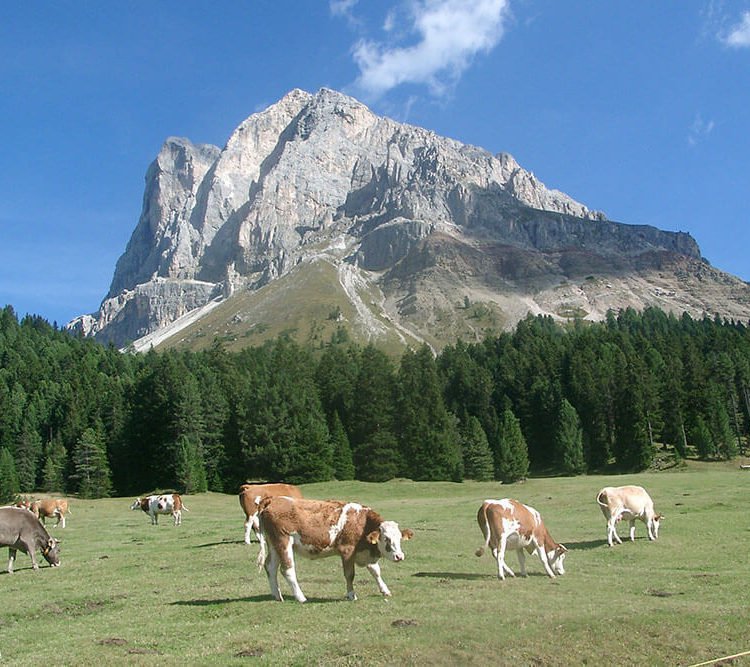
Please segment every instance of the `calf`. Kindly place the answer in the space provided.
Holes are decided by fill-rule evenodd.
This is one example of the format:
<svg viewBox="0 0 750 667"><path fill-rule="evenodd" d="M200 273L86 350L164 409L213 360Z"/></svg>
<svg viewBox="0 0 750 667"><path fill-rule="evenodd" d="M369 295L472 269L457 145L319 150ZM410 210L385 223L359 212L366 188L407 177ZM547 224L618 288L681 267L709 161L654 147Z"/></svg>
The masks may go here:
<svg viewBox="0 0 750 667"><path fill-rule="evenodd" d="M31 503L30 508L33 513L46 525L46 517L56 517L57 519L55 526L61 525L64 529L66 525L66 514L70 513L67 499L50 499L37 500Z"/></svg>
<svg viewBox="0 0 750 667"><path fill-rule="evenodd" d="M245 532L244 540L247 544L251 544L251 529L255 534L259 542L260 536L258 518L259 504L263 498L273 496L285 496L293 498L302 498L302 494L299 488L291 484L277 483L270 484L244 484L240 486L239 502L246 516L244 524Z"/></svg>
<svg viewBox="0 0 750 667"><path fill-rule="evenodd" d="M158 525L158 515L172 515L176 526L181 524L182 510L189 511L183 503L181 496L175 492L171 494L152 495L142 498L137 498L131 506L131 510L136 510L141 509L150 516L152 525Z"/></svg>
<svg viewBox="0 0 750 667"><path fill-rule="evenodd" d="M0 512L0 546L9 546L9 555L8 572L13 574L13 567L18 549L30 555L34 571L39 568L36 556L36 551L41 550L43 556L52 567L59 566L59 541L51 537L38 518L26 509L14 507L1 507Z"/></svg>
<svg viewBox="0 0 750 667"><path fill-rule="evenodd" d="M498 564L498 578L504 580L506 571L510 576L516 576L505 562L505 552L508 548L517 551L521 575L526 577L525 556L524 550L530 554L536 552L549 576L555 578L555 572L561 575L565 573L563 564L567 549L553 540L546 529L539 513L534 509L515 500L506 498L499 500L485 500L477 513L477 521L485 539L485 544L476 551L476 556L481 556L489 545Z"/></svg>
<svg viewBox="0 0 750 667"><path fill-rule="evenodd" d="M643 487L632 486L608 487L602 488L596 496L596 500L607 522L607 538L609 546L613 546L613 540L619 543L623 543L616 532L616 523L623 519L629 520L631 541L635 541L635 520L639 519L646 524L649 540L657 540L660 522L665 516L654 512L654 506L651 498Z"/></svg>
<svg viewBox="0 0 750 667"><path fill-rule="evenodd" d="M383 520L373 509L354 503L297 499L280 496L261 499L259 518L261 537L261 548L258 558L258 567L263 566L267 574L272 596L279 601L283 601L277 578L279 565L298 602L305 602L306 598L297 582L294 557L295 553L312 558L340 555L347 587L346 599L357 600L353 587L355 566L365 566L375 579L383 596L391 596L390 591L382 578L378 561L382 556L396 563L405 559L400 543L413 537L411 529L401 530L396 522Z"/></svg>

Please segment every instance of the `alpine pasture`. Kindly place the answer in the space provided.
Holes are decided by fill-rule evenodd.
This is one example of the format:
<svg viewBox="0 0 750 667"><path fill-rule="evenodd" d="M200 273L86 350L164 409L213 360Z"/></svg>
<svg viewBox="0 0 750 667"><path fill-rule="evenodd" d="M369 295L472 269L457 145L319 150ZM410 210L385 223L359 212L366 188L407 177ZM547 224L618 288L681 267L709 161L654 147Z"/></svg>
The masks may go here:
<svg viewBox="0 0 750 667"><path fill-rule="evenodd" d="M348 603L339 557L316 560L297 559L299 581L310 601L295 603L282 579L283 604L271 599L265 573L256 567L257 543L244 544L243 514L236 495L210 493L187 497L182 526L166 521L152 527L146 514L129 510L132 498L73 500L66 529L50 527L51 534L62 539L62 567L32 571L29 557L19 553L15 575L6 574L7 549L1 550L0 664L26 665L135 664L183 665L280 664L305 665L467 664L486 665L689 665L750 650L748 561L750 474L735 464L692 464L677 471L633 475L537 478L510 485L495 483L340 482L303 485L305 497L359 501L416 533L404 546L406 560L399 565L381 560L383 577L394 595L384 600L366 569L358 570L354 585L360 600ZM527 558L528 577L498 581L492 555L477 558L473 552L483 542L475 514L485 498L515 497L540 511L553 538L568 547L565 576L548 579L537 557ZM665 514L658 541L648 542L645 526L637 521L635 544L627 539L627 522L618 525L623 544L607 547L605 522L594 496L603 485L641 484L650 492L657 510ZM508 552L507 563L517 571L516 555Z"/></svg>

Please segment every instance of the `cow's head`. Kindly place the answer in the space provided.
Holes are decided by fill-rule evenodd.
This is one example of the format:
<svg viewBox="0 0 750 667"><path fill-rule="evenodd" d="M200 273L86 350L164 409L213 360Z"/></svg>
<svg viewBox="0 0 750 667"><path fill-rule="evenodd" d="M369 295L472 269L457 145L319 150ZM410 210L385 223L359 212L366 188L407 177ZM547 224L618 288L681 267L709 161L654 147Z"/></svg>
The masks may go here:
<svg viewBox="0 0 750 667"><path fill-rule="evenodd" d="M60 565L60 549L59 547L60 541L54 538L50 537L48 542L42 551L42 555L52 567L56 567Z"/></svg>
<svg viewBox="0 0 750 667"><path fill-rule="evenodd" d="M141 509L142 505L142 503L141 498L138 498L131 504L130 509L133 510L137 510Z"/></svg>
<svg viewBox="0 0 750 667"><path fill-rule="evenodd" d="M551 567L556 573L561 575L565 574L564 565L564 561L568 550L564 545L558 544L553 551L548 551L548 561Z"/></svg>
<svg viewBox="0 0 750 667"><path fill-rule="evenodd" d="M664 514L658 513L653 516L652 522L652 529L654 538L658 538L658 533L661 520L665 519Z"/></svg>
<svg viewBox="0 0 750 667"><path fill-rule="evenodd" d="M382 556L396 562L404 560L405 556L400 545L402 540L410 540L413 536L413 531L409 529L401 530L396 522L390 521L383 521L380 525L378 531L373 531L367 535L367 541L374 545L377 545Z"/></svg>

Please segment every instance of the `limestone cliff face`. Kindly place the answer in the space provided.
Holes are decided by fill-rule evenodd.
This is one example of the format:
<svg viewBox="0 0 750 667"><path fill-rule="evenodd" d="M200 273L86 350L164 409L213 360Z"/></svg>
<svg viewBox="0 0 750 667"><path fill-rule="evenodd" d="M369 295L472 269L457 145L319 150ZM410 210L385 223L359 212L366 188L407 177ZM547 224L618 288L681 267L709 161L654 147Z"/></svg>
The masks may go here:
<svg viewBox="0 0 750 667"><path fill-rule="evenodd" d="M147 172L142 214L125 251L117 263L111 287L98 312L78 318L69 326L120 346L166 326L188 312L241 290L256 290L320 254L361 271L391 273L433 238L452 237L473 248L489 243L535 253L558 253L576 249L598 256L635 257L667 252L700 260L699 247L689 235L615 223L564 194L547 188L506 153L497 155L375 114L357 100L324 88L314 95L296 89L264 111L250 116L232 133L223 149L169 137Z"/></svg>

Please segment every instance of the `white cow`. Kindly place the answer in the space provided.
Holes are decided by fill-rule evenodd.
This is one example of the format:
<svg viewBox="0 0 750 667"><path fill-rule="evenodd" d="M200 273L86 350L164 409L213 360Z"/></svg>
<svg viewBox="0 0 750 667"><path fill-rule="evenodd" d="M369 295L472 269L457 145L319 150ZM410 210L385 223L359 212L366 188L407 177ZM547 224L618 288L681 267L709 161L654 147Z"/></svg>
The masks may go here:
<svg viewBox="0 0 750 667"><path fill-rule="evenodd" d="M658 536L659 525L664 516L654 511L654 504L648 493L640 486L629 485L617 487L604 487L597 493L596 500L607 521L607 538L609 546L613 546L613 540L619 543L623 543L616 532L616 523L621 520L628 520L630 525L630 540L635 542L635 520L639 519L646 524L649 540L656 540Z"/></svg>
<svg viewBox="0 0 750 667"><path fill-rule="evenodd" d="M174 519L174 526L181 524L181 516L182 510L188 511L188 508L185 507L179 494L174 493L172 494L152 495L142 498L137 498L131 506L131 510L136 510L141 509L150 516L152 525L158 525L158 514L172 515Z"/></svg>

